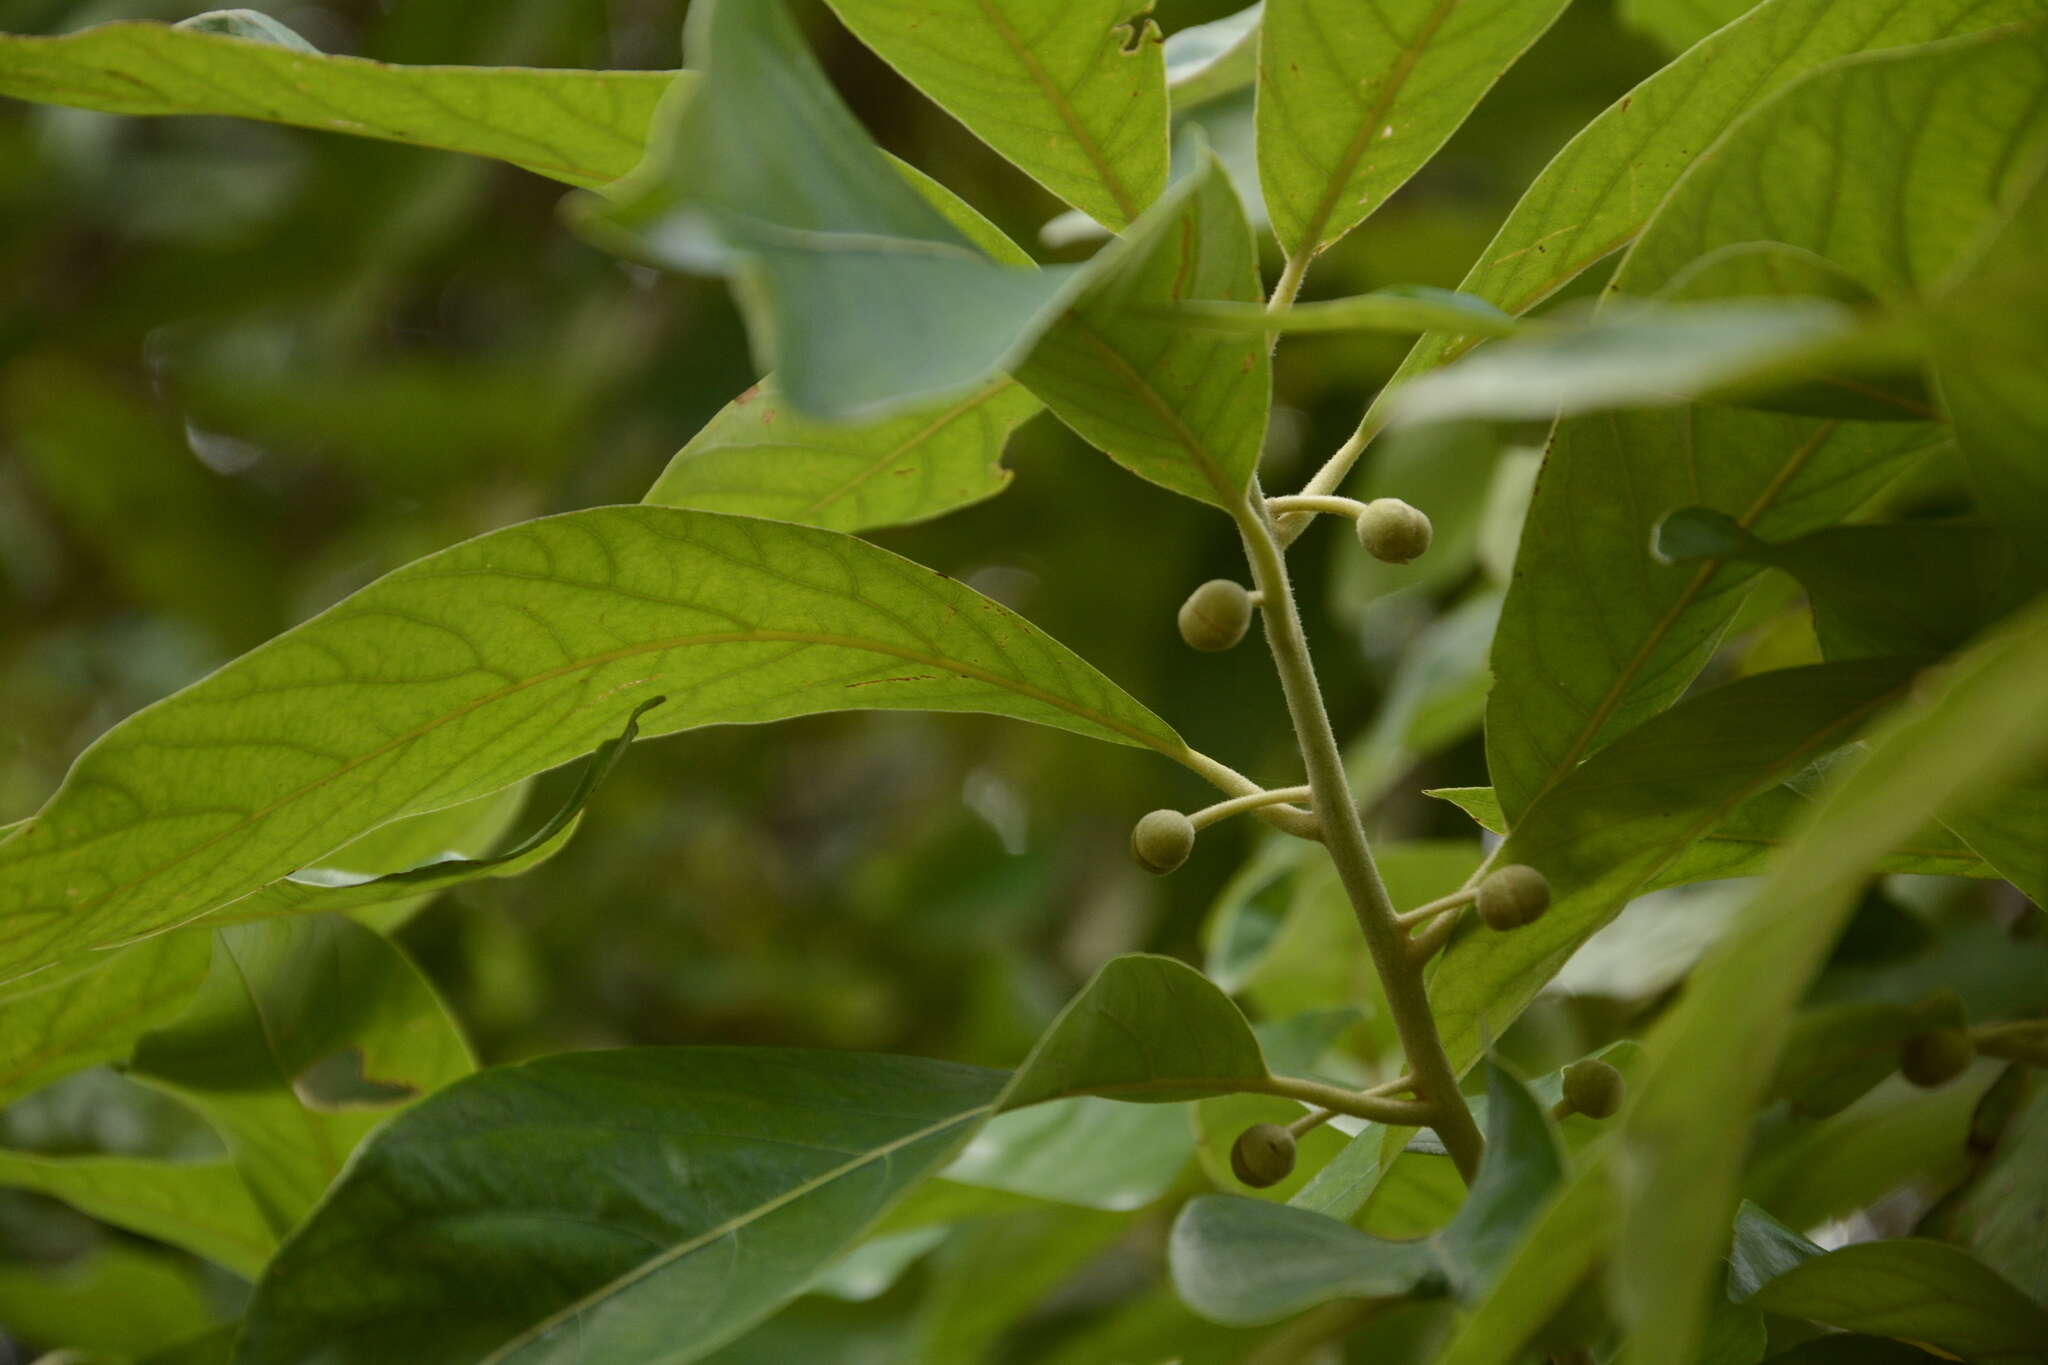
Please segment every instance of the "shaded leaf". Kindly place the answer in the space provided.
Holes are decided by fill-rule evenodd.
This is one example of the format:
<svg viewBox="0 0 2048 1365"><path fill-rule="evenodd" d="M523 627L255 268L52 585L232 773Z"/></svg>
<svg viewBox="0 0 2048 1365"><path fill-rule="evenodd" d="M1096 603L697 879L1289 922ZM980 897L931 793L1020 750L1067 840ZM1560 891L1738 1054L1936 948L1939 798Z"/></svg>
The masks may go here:
<svg viewBox="0 0 2048 1365"><path fill-rule="evenodd" d="M257 1207L237 1168L230 1162L185 1163L116 1156L44 1156L0 1150L0 1186L31 1190L59 1199L102 1221L188 1250L253 1280L277 1246L278 1234Z"/></svg>
<svg viewBox="0 0 2048 1365"><path fill-rule="evenodd" d="M1618 14L1624 24L1654 38L1669 51L1676 54L1752 8L1754 0L1620 0Z"/></svg>
<svg viewBox="0 0 2048 1365"><path fill-rule="evenodd" d="M1823 1249L1771 1216L1763 1207L1744 1199L1736 1216L1730 1253L1727 1286L1727 1297L1739 1302L1748 1300L1760 1287L1803 1262L1825 1254Z"/></svg>
<svg viewBox="0 0 2048 1365"><path fill-rule="evenodd" d="M1093 1209L1126 1211L1147 1206L1166 1194L1186 1168L1195 1150L1186 1115L1173 1105L1136 1105L1078 1096L1000 1114L981 1127L940 1175L951 1182Z"/></svg>
<svg viewBox="0 0 2048 1365"><path fill-rule="evenodd" d="M561 70L511 67L407 66L314 52L213 27L127 22L104 24L59 37L0 36L0 95L132 115L229 115L462 152L503 160L571 185L596 186L623 176L640 159L657 104L677 79L674 72Z"/></svg>
<svg viewBox="0 0 2048 1365"><path fill-rule="evenodd" d="M1878 1000L1823 1006L1803 1013L1787 1036L1768 1098L1790 1100L1801 1114L1819 1118L1837 1113L1898 1069L1899 1049L1908 1039L1940 1027L1960 1027L1967 1023L1960 1005L1952 994L1942 993L1910 1006Z"/></svg>
<svg viewBox="0 0 2048 1365"><path fill-rule="evenodd" d="M897 70L999 153L1071 205L1116 229L1130 224L1165 187L1168 166L1166 78L1157 29L1145 16L1150 5L1128 0L980 0L972 6L933 0L829 0L842 22Z"/></svg>
<svg viewBox="0 0 2048 1365"><path fill-rule="evenodd" d="M1172 103L1179 110L1251 85L1256 78L1260 23L1264 7L1262 0L1225 17L1178 30L1165 39L1162 51L1166 80Z"/></svg>
<svg viewBox="0 0 2048 1365"><path fill-rule="evenodd" d="M1084 663L990 600L897 556L837 533L702 512L627 507L589 509L497 531L413 563L100 737L31 825L0 846L0 973L17 974L86 946L111 943L179 923L309 864L357 832L395 817L472 798L596 748L647 695L671 697L642 722L648 734L849 708L984 709L1176 754L1187 752L1170 730Z"/></svg>
<svg viewBox="0 0 2048 1365"><path fill-rule="evenodd" d="M1451 329L1484 336L1508 335L1517 329L1515 321L1482 299L1428 286L1396 286L1366 294L1270 309L1256 303L1188 302L1176 311L1187 324L1216 330L1264 333L1328 332L1358 330L1412 332Z"/></svg>
<svg viewBox="0 0 2048 1365"><path fill-rule="evenodd" d="M1594 1272L1612 1241L1615 1216L1614 1196L1603 1162L1583 1164L1529 1223L1527 1235L1500 1271L1490 1292L1476 1304L1438 1360L1438 1365L1511 1365L1524 1359L1524 1345L1557 1315L1580 1285Z"/></svg>
<svg viewBox="0 0 2048 1365"><path fill-rule="evenodd" d="M942 1365L991 1359L998 1343L1015 1322L1092 1260L1127 1229L1127 1219L1114 1214L1071 1208L1053 1208L1003 1215L969 1225L935 1260L934 1272L919 1308L912 1362Z"/></svg>
<svg viewBox="0 0 2048 1365"><path fill-rule="evenodd" d="M1749 1300L1769 1311L1875 1335L1921 1342L1982 1365L2027 1365L2041 1360L2048 1337L2048 1312L1961 1248L1923 1239L1858 1243L1803 1261L1764 1283Z"/></svg>
<svg viewBox="0 0 2048 1365"><path fill-rule="evenodd" d="M190 1270L168 1256L133 1246L107 1245L53 1269L12 1263L0 1267L0 1320L5 1322L10 1338L121 1358L137 1357L207 1330L216 1320Z"/></svg>
<svg viewBox="0 0 2048 1365"><path fill-rule="evenodd" d="M2037 1084L2030 1100L2008 1123L1987 1166L1962 1199L1955 1219L1960 1235L1950 1239L1962 1241L1976 1255L2039 1302L2048 1300L2048 1242L2039 1235L2048 1221L2048 1087Z"/></svg>
<svg viewBox="0 0 2048 1365"><path fill-rule="evenodd" d="M163 935L107 953L77 955L38 975L12 984L0 1004L0 1103L5 1103L77 1070L125 1058L140 1035L175 1018L205 980L212 951L211 934L199 930Z"/></svg>
<svg viewBox="0 0 2048 1365"><path fill-rule="evenodd" d="M1236 508L1250 483L1264 439L1270 397L1271 361L1262 339L1187 329L1169 308L1187 299L1255 301L1262 297L1254 241L1230 181L1213 155L1203 150L1194 168L1133 229L1090 263L1093 282L1032 350L1016 377L1081 436L1139 475L1176 492L1228 509Z"/></svg>
<svg viewBox="0 0 2048 1365"><path fill-rule="evenodd" d="M1494 83L1562 12L1565 0L1382 0L1364 14L1344 0L1268 0L1262 25L1258 116L1260 177L1276 235L1289 256L1311 255L1342 236L1376 209L1432 157Z"/></svg>

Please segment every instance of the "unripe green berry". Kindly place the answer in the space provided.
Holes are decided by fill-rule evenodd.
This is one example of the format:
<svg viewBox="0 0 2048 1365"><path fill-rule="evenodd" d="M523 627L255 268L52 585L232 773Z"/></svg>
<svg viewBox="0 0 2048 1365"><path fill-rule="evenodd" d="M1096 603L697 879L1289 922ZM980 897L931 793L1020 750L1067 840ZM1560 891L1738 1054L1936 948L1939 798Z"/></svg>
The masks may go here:
<svg viewBox="0 0 2048 1365"><path fill-rule="evenodd" d="M1287 1127L1270 1123L1261 1123L1248 1128L1236 1140L1231 1153L1232 1171L1243 1184L1256 1188L1267 1188L1282 1181L1293 1171L1296 1160L1296 1140Z"/></svg>
<svg viewBox="0 0 2048 1365"><path fill-rule="evenodd" d="M1528 924L1539 918L1550 905L1550 889L1546 878L1534 868L1523 864L1511 864L1494 870L1481 882L1477 895L1477 909L1482 920L1492 929L1505 932Z"/></svg>
<svg viewBox="0 0 2048 1365"><path fill-rule="evenodd" d="M1900 1070L1907 1080L1922 1088L1936 1088L1955 1078L1969 1067L1976 1055L1974 1045L1968 1033L1960 1028L1943 1027L1907 1040L1900 1050Z"/></svg>
<svg viewBox="0 0 2048 1365"><path fill-rule="evenodd" d="M1179 609L1178 623L1181 636L1190 647L1206 652L1220 652L1234 647L1246 634L1252 616L1252 604L1247 589L1228 579L1214 579L1204 583L1194 590Z"/></svg>
<svg viewBox="0 0 2048 1365"><path fill-rule="evenodd" d="M1397 498L1380 498L1367 503L1355 522L1361 545L1377 559L1396 564L1406 564L1423 554L1432 542L1432 526L1428 516L1409 504Z"/></svg>
<svg viewBox="0 0 2048 1365"><path fill-rule="evenodd" d="M1139 820L1133 830L1131 844L1134 857L1147 870L1156 874L1171 873L1185 862L1195 842L1196 830L1187 816L1177 810L1161 809L1150 812Z"/></svg>
<svg viewBox="0 0 2048 1365"><path fill-rule="evenodd" d="M1594 1119L1605 1119L1619 1110L1627 1087L1620 1072L1604 1060L1590 1058L1574 1063L1563 1071L1563 1096L1573 1111Z"/></svg>

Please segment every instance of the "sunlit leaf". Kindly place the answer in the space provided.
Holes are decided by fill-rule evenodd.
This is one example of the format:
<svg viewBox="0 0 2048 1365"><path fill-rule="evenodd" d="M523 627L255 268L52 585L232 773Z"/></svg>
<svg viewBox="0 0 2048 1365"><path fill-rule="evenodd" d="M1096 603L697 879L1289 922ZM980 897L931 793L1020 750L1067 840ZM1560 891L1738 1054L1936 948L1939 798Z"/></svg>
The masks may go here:
<svg viewBox="0 0 2048 1365"><path fill-rule="evenodd" d="M117 1156L44 1156L0 1150L0 1186L34 1191L57 1198L104 1222L185 1249L254 1280L277 1245L278 1235L255 1204L238 1169L230 1162L176 1162Z"/></svg>
<svg viewBox="0 0 2048 1365"><path fill-rule="evenodd" d="M132 115L225 114L498 158L572 185L598 186L625 174L640 159L657 104L676 78L674 72L561 70L511 67L410 66L337 56L205 28L147 23L109 23L59 37L0 36L0 95Z"/></svg>
<svg viewBox="0 0 2048 1365"><path fill-rule="evenodd" d="M1374 211L1434 155L1488 90L1564 9L1564 0L1384 0L1365 12L1343 0L1268 0L1260 38L1259 173L1276 235L1290 257L1312 254L1336 240Z"/></svg>
<svg viewBox="0 0 2048 1365"><path fill-rule="evenodd" d="M1196 165L1133 229L1091 262L1095 280L1038 344L1015 374L1059 418L1132 471L1173 491L1228 509L1242 500L1259 459L1270 401L1271 361L1262 338L1189 329L1173 316L1172 306L1189 299L1254 301L1261 297L1255 245L1232 185L1213 155L1203 150Z"/></svg>
<svg viewBox="0 0 2048 1365"><path fill-rule="evenodd" d="M833 10L858 37L989 145L1072 206L1117 229L1129 225L1166 185L1168 160L1166 79L1157 30L1145 16L1149 5L1130 0L978 0L973 5L931 0L830 0Z"/></svg>
<svg viewBox="0 0 2048 1365"><path fill-rule="evenodd" d="M0 1104L68 1074L102 1063L124 1059L140 1035L176 1017L206 978L211 954L211 934L198 930L165 935L107 953L77 955L36 976L10 984L0 1002Z"/></svg>
<svg viewBox="0 0 2048 1365"><path fill-rule="evenodd" d="M173 926L310 864L353 835L388 819L469 799L599 747L647 696L670 697L641 721L646 734L852 708L991 711L1176 755L1186 751L1171 730L1094 670L994 602L913 563L838 533L702 512L643 507L594 509L512 526L409 565L109 732L84 753L64 786L29 827L0 846L0 973L15 975L83 948Z"/></svg>
<svg viewBox="0 0 2048 1365"><path fill-rule="evenodd" d="M1855 904L1872 863L1956 793L1997 779L2048 753L2048 697L2038 683L2048 665L2048 607L2036 606L1950 664L1928 694L1871 740L1868 759L1837 787L1791 847L1646 1042L1651 1060L1623 1118L1627 1198L1616 1265L1622 1314L1651 1360L1684 1360L1699 1336L1703 1299L1719 1233L1733 1213L1740 1160L1750 1136L1751 1116L1769 1081L1797 1005Z"/></svg>

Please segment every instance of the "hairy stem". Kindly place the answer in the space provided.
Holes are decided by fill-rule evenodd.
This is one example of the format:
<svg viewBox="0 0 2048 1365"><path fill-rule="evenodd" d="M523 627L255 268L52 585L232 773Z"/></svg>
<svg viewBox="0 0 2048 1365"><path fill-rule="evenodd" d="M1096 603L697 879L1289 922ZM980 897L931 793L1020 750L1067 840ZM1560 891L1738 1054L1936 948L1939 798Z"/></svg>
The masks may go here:
<svg viewBox="0 0 2048 1365"><path fill-rule="evenodd" d="M1332 454L1303 487L1299 496L1318 497L1333 495L1367 447L1386 425L1386 394L1384 390L1370 406L1351 436ZM1277 530L1278 539L1283 547L1292 543L1306 528L1313 517L1300 513L1293 513L1280 519Z"/></svg>
<svg viewBox="0 0 2048 1365"><path fill-rule="evenodd" d="M1306 248L1284 262L1281 275L1276 282L1268 303L1269 310L1280 310L1289 306L1298 293L1312 258L1312 253Z"/></svg>
<svg viewBox="0 0 2048 1365"><path fill-rule="evenodd" d="M1335 1085L1303 1078L1273 1076L1258 1084L1246 1086L1249 1091L1291 1099L1326 1110L1389 1125L1427 1125L1434 1116L1434 1106L1425 1101L1396 1099L1365 1094Z"/></svg>
<svg viewBox="0 0 2048 1365"><path fill-rule="evenodd" d="M1222 762L1191 748L1186 748L1170 755L1231 797L1265 797L1268 790ZM1256 807L1256 816L1282 831L1314 842L1321 838L1320 822L1315 812L1283 804L1261 804Z"/></svg>
<svg viewBox="0 0 2048 1365"><path fill-rule="evenodd" d="M1433 1127L1468 1183L1475 1175L1484 1142L1465 1102L1430 1011L1421 972L1370 851L1312 663L1282 552L1256 490L1235 512L1257 588L1265 595L1261 614L1303 758L1325 842L1349 898L1383 986L1396 1029Z"/></svg>

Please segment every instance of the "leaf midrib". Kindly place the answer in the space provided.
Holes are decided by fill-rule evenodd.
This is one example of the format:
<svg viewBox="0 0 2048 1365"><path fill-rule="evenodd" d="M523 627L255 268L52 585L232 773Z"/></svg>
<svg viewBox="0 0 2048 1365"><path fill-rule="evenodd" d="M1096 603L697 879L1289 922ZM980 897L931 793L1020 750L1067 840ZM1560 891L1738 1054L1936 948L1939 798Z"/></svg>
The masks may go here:
<svg viewBox="0 0 2048 1365"><path fill-rule="evenodd" d="M1065 95L992 0L975 0L986 20L1021 64L1066 126L1127 222L1139 214L1135 198L1117 174Z"/></svg>

